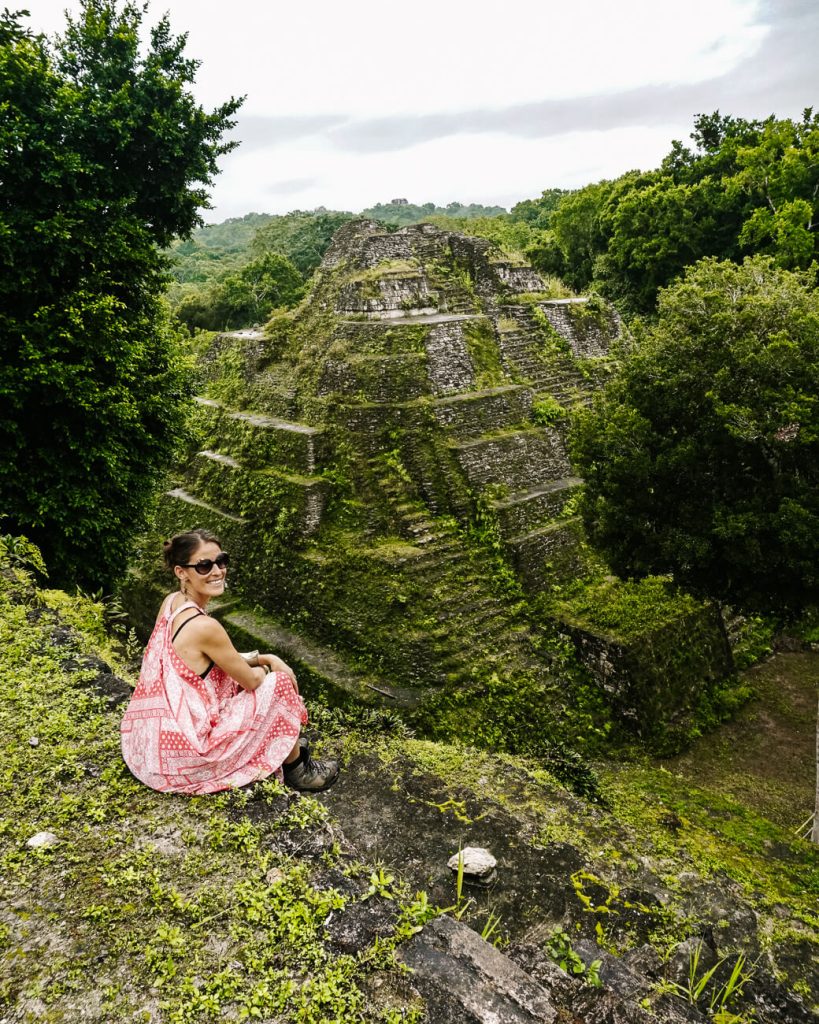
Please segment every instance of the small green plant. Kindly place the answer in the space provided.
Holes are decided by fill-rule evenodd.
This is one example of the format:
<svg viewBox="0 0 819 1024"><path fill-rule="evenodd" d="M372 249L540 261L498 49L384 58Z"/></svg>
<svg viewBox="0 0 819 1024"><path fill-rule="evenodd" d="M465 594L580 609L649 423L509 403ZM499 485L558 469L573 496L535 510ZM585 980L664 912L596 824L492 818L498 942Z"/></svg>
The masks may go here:
<svg viewBox="0 0 819 1024"><path fill-rule="evenodd" d="M48 576L47 569L39 548L24 536L15 536L8 534L0 535L0 554L2 561L16 567L31 569L44 576ZM0 519L6 517L0 515Z"/></svg>
<svg viewBox="0 0 819 1024"><path fill-rule="evenodd" d="M426 892L419 891L412 902L403 907L395 932L397 939L402 941L421 931L425 924L446 912L444 909L430 903Z"/></svg>
<svg viewBox="0 0 819 1024"><path fill-rule="evenodd" d="M596 959L587 965L573 947L570 937L562 928L558 927L552 933L545 945L546 952L560 967L570 975L582 977L585 982L594 987L602 987L602 982L599 975L599 970L602 964L602 960Z"/></svg>
<svg viewBox="0 0 819 1024"><path fill-rule="evenodd" d="M481 932L481 936L485 941L490 942L497 947L501 945L502 941L502 937L500 933L501 917L496 913L490 911L485 922Z"/></svg>
<svg viewBox="0 0 819 1024"><path fill-rule="evenodd" d="M369 880L370 884L368 889L362 898L362 901L377 895L384 899L391 900L395 900L395 895L391 888L396 878L391 874L385 871L383 867L379 867L377 871L372 872Z"/></svg>
<svg viewBox="0 0 819 1024"><path fill-rule="evenodd" d="M567 410L559 401L552 396L547 395L534 402L532 406L532 415L535 422L541 426L552 426L563 420L567 417Z"/></svg>
<svg viewBox="0 0 819 1024"><path fill-rule="evenodd" d="M720 986L710 984L717 972L729 959L728 955L721 957L707 971L700 968L703 944L701 939L689 955L688 975L685 982L668 982L669 988L676 994L687 1000L690 1004L707 1006L707 1013L722 1024L744 1024L749 1018L736 1014L730 1009L730 1005L742 996L744 987L753 977L756 967L756 962L747 967L747 959L743 953L738 954L728 979Z"/></svg>

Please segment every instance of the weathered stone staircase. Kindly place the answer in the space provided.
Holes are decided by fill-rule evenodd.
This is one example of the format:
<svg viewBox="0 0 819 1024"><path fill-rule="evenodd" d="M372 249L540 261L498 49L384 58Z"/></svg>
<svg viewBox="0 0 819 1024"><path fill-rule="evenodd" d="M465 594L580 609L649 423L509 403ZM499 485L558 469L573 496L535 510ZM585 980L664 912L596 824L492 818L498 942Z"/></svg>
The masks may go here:
<svg viewBox="0 0 819 1024"><path fill-rule="evenodd" d="M498 334L500 348L504 361L510 372L527 382L536 393L549 395L565 405L569 406L588 400L591 392L590 380L582 374L573 358L553 345L546 349L542 325L537 321L531 305L516 305L506 304L499 307L500 312ZM537 304L537 308L544 309L552 304L545 302Z"/></svg>

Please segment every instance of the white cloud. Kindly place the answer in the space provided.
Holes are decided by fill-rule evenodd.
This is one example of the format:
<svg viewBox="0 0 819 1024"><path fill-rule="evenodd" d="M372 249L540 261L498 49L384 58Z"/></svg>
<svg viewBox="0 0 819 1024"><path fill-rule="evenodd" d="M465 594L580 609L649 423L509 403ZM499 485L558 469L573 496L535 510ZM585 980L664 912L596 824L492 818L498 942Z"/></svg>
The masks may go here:
<svg viewBox="0 0 819 1024"><path fill-rule="evenodd" d="M631 0L615 4L601 0L512 0L502 6L491 0L414 0L412 5L385 4L380 0L304 0L300 4L237 0L226 6L222 0L161 0L151 5L151 20L168 8L174 30L189 32L189 52L203 62L199 92L203 101L213 106L231 94L247 94L247 115L311 115L337 112L356 117L449 111L627 89L648 83L695 81L723 73L756 50L767 30L754 22L759 4L750 0L689 0L684 4ZM60 27L65 0L38 0L33 24L52 30Z"/></svg>
<svg viewBox="0 0 819 1024"><path fill-rule="evenodd" d="M814 55L819 38L819 10L807 0L689 0L684 4L646 0L506 0L414 0L413 5L387 5L381 0L302 0L301 4L251 0L154 0L147 19L152 23L168 7L174 31L189 33L187 54L201 61L196 89L198 100L211 109L231 95L248 94L237 133L246 144L225 158L214 189L209 221L254 210L272 212L318 206L356 210L402 194L414 202L474 201L507 206L546 187L579 185L635 167L655 167L674 138L687 138L694 114L716 110L747 117L794 116L817 98L819 80ZM77 11L79 0L34 0L32 27L49 33L61 29L64 7Z"/></svg>
<svg viewBox="0 0 819 1024"><path fill-rule="evenodd" d="M497 133L442 138L401 151L370 154L366 158L334 149L320 139L311 140L311 146L285 146L271 151L257 150L243 155L240 149L230 157L215 190L216 210L208 214L208 222L242 214L251 210L280 213L296 208L311 209L319 206L356 211L400 195L416 202L434 202L443 205L453 200L510 206L525 196L537 196L545 187L574 187L631 169L655 166L667 150L672 128L666 124L650 128L633 127L614 131L579 132L536 140L516 138ZM275 196L269 186L278 181L303 179L318 168L317 180L301 190Z"/></svg>

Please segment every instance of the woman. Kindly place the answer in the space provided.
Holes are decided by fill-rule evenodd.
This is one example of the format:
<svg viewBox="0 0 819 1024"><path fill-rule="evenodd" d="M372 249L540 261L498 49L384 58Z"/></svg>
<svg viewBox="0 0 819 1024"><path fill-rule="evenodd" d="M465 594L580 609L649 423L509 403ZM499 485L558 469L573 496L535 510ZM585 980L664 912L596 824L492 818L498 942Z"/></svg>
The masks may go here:
<svg viewBox="0 0 819 1024"><path fill-rule="evenodd" d="M165 563L179 581L180 590L164 599L144 655L140 678L122 722L122 752L127 765L137 778L158 791L192 794L210 793L239 786L276 774L294 789L313 791L325 789L337 779L338 763L314 761L300 732L308 717L291 668L273 654L240 655L221 624L206 613L208 602L223 593L229 558L212 532L196 529L165 541Z"/></svg>

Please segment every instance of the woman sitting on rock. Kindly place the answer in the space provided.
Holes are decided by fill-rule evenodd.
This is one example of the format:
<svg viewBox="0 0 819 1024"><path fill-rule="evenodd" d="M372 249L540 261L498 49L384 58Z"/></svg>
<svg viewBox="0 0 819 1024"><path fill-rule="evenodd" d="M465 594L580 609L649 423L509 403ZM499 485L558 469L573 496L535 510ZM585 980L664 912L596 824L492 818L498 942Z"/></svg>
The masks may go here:
<svg viewBox="0 0 819 1024"><path fill-rule="evenodd" d="M180 589L164 599L143 659L139 681L122 722L122 751L126 764L137 778L158 791L201 795L247 784L275 774L296 790L324 790L338 778L338 763L313 761L305 738L300 738L301 726L307 723L307 713L291 669L273 654L242 655L236 650L222 625L206 613L208 601L223 594L229 558L212 532L196 529L165 541L164 561L180 582Z"/></svg>

